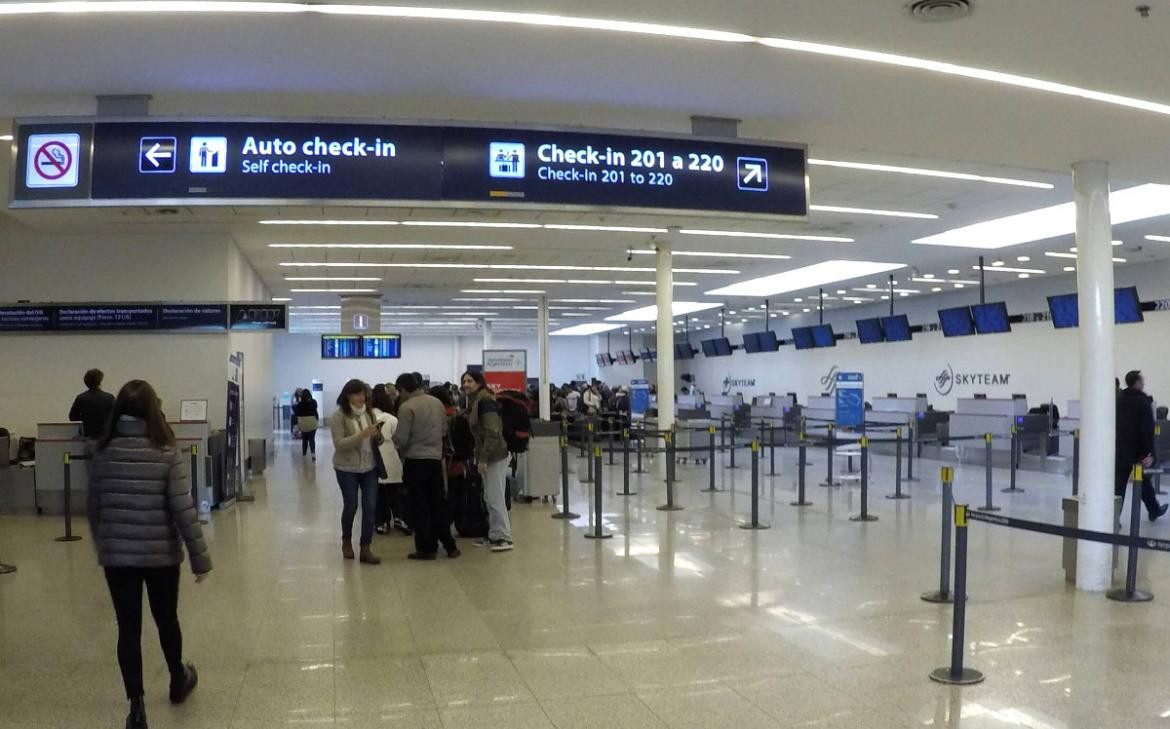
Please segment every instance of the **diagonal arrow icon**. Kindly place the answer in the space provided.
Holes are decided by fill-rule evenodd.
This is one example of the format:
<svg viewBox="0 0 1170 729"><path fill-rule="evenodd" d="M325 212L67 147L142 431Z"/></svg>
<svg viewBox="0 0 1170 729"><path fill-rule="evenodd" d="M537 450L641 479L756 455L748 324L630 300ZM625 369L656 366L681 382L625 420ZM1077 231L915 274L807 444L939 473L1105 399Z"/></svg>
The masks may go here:
<svg viewBox="0 0 1170 729"><path fill-rule="evenodd" d="M755 182L763 182L763 170L761 165L757 164L745 164L744 166L747 172L743 179L743 184L749 184Z"/></svg>

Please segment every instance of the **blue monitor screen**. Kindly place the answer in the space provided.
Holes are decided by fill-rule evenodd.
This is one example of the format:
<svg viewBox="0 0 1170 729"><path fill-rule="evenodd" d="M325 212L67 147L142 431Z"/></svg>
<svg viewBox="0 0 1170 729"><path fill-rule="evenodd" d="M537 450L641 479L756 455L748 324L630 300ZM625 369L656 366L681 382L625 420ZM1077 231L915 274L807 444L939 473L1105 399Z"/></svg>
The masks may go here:
<svg viewBox="0 0 1170 729"><path fill-rule="evenodd" d="M1078 294L1071 294L1048 296L1047 299L1053 325L1056 329L1077 327L1079 325Z"/></svg>
<svg viewBox="0 0 1170 729"><path fill-rule="evenodd" d="M384 359L396 359L401 357L401 340L400 335L363 335L362 341L363 358Z"/></svg>
<svg viewBox="0 0 1170 729"><path fill-rule="evenodd" d="M731 356L731 349L729 341L725 338L716 338L712 339L704 340L701 343L704 355L710 357L727 356Z"/></svg>
<svg viewBox="0 0 1170 729"><path fill-rule="evenodd" d="M345 359L358 358L362 357L361 342L361 337L357 335L321 335L321 358L326 359Z"/></svg>
<svg viewBox="0 0 1170 729"><path fill-rule="evenodd" d="M640 349L640 355L643 360L648 361L655 361L657 356L656 350L652 350L647 348Z"/></svg>
<svg viewBox="0 0 1170 729"><path fill-rule="evenodd" d="M939 310L938 313L941 327L945 337L964 336L973 335L975 332L970 307L965 306L955 308Z"/></svg>
<svg viewBox="0 0 1170 729"><path fill-rule="evenodd" d="M694 358L694 351L688 341L687 343L675 344L675 359L689 360Z"/></svg>
<svg viewBox="0 0 1170 729"><path fill-rule="evenodd" d="M884 340L882 329L878 318L856 320L857 334L861 344L879 343Z"/></svg>
<svg viewBox="0 0 1170 729"><path fill-rule="evenodd" d="M815 347L831 347L836 346L836 340L834 332L831 325L827 324L822 324L811 327Z"/></svg>
<svg viewBox="0 0 1170 729"><path fill-rule="evenodd" d="M601 367L608 366L608 360L606 355L601 354L597 354L595 357L596 363Z"/></svg>
<svg viewBox="0 0 1170 729"><path fill-rule="evenodd" d="M814 348L816 346L814 342L812 332L810 327L796 327L792 329L793 343L798 350Z"/></svg>
<svg viewBox="0 0 1170 729"><path fill-rule="evenodd" d="M758 353L760 350L759 335L755 333L745 333L743 336L743 346L746 353Z"/></svg>
<svg viewBox="0 0 1170 729"><path fill-rule="evenodd" d="M1005 302L996 302L970 306L973 317L976 331L979 334L987 334L1011 332L1011 327Z"/></svg>
<svg viewBox="0 0 1170 729"><path fill-rule="evenodd" d="M1115 323L1119 324L1143 322L1144 318L1136 287L1115 288Z"/></svg>
<svg viewBox="0 0 1170 729"><path fill-rule="evenodd" d="M899 315L889 316L881 318L881 323L886 341L910 341L912 337L910 326L907 315Z"/></svg>
<svg viewBox="0 0 1170 729"><path fill-rule="evenodd" d="M759 351L764 352L775 352L778 348L778 340L774 331L766 331L755 334L758 342Z"/></svg>

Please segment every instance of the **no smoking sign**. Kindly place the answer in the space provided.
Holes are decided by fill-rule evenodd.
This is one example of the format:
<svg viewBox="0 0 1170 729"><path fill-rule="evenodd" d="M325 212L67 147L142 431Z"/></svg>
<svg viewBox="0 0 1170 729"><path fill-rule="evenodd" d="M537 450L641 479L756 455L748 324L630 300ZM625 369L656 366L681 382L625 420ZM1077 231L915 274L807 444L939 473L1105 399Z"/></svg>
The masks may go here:
<svg viewBox="0 0 1170 729"><path fill-rule="evenodd" d="M75 133L62 133L60 134L37 134L28 136L26 174L25 183L28 188L65 188L76 187L79 181L80 135Z"/></svg>

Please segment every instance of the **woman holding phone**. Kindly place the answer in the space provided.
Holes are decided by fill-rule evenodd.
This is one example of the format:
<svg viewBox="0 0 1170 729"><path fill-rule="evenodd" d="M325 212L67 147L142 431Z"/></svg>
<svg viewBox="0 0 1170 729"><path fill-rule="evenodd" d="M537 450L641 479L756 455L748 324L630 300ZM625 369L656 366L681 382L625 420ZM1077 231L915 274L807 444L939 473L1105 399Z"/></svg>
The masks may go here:
<svg viewBox="0 0 1170 729"><path fill-rule="evenodd" d="M352 530L360 499L362 516L360 540L360 563L379 564L381 560L373 554L370 547L374 536L376 504L381 459L379 449L385 438L368 403L371 399L370 386L358 379L351 379L346 383L337 399L338 410L329 417L330 428L335 449L333 463L344 504L341 518L342 534L342 551L344 559L353 559Z"/></svg>

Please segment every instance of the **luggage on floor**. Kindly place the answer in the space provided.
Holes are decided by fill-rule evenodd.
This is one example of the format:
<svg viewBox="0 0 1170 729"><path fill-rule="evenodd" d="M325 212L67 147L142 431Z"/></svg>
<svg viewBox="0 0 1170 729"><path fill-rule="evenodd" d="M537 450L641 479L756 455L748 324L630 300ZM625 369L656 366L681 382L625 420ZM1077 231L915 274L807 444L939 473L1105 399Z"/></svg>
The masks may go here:
<svg viewBox="0 0 1170 729"><path fill-rule="evenodd" d="M474 468L455 468L453 463L448 473L448 499L453 523L459 536L465 538L479 538L488 536L488 519L486 505L484 501L482 479Z"/></svg>

